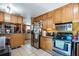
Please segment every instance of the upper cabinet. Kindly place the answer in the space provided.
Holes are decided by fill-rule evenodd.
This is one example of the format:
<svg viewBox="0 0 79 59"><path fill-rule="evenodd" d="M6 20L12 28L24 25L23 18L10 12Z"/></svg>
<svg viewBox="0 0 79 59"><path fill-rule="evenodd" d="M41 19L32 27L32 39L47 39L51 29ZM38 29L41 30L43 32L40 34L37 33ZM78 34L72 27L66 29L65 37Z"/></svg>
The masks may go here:
<svg viewBox="0 0 79 59"><path fill-rule="evenodd" d="M42 15L41 14L41 18L39 17L35 17L35 20L37 18L36 22L37 21L41 19L43 22L43 27L44 29L51 28L55 25L52 24L59 23L74 22L79 22L79 3L72 3L68 4L64 6L49 12Z"/></svg>
<svg viewBox="0 0 79 59"><path fill-rule="evenodd" d="M45 14L41 16L43 16L42 19L45 20L48 18L48 13Z"/></svg>
<svg viewBox="0 0 79 59"><path fill-rule="evenodd" d="M55 29L55 25L53 19L54 18L48 18L45 20L43 20L43 29L47 30L48 31L53 31L51 30Z"/></svg>
<svg viewBox="0 0 79 59"><path fill-rule="evenodd" d="M51 12L53 11L49 12L47 17L49 18L53 17L53 12Z"/></svg>
<svg viewBox="0 0 79 59"><path fill-rule="evenodd" d="M73 22L75 21L79 21L79 3L74 3L73 6L74 7L73 10L74 15Z"/></svg>
<svg viewBox="0 0 79 59"><path fill-rule="evenodd" d="M50 31L54 29L55 29L55 24L54 26L53 18L48 18L47 21L46 25L47 23L46 27L47 25L47 30L51 30Z"/></svg>
<svg viewBox="0 0 79 59"><path fill-rule="evenodd" d="M23 17L21 16L19 16L7 13L3 12L0 12L0 22L3 22L12 23L16 24L14 23L23 24Z"/></svg>
<svg viewBox="0 0 79 59"><path fill-rule="evenodd" d="M17 18L17 22L18 24L22 24L23 22L23 17L19 16Z"/></svg>
<svg viewBox="0 0 79 59"><path fill-rule="evenodd" d="M71 22L73 18L73 4L69 4L61 8L62 10L62 20L63 24L65 22Z"/></svg>
<svg viewBox="0 0 79 59"><path fill-rule="evenodd" d="M58 10L54 10L54 16L53 14L54 20L54 22L57 23L61 23L61 9L56 9Z"/></svg>
<svg viewBox="0 0 79 59"><path fill-rule="evenodd" d="M23 24L23 17L21 16L11 15L11 23Z"/></svg>
<svg viewBox="0 0 79 59"><path fill-rule="evenodd" d="M4 13L2 12L0 12L0 22L3 22L4 20Z"/></svg>
<svg viewBox="0 0 79 59"><path fill-rule="evenodd" d="M17 23L17 16L13 15L11 15L11 23Z"/></svg>
<svg viewBox="0 0 79 59"><path fill-rule="evenodd" d="M11 20L10 14L6 13L4 13L4 22L10 22Z"/></svg>

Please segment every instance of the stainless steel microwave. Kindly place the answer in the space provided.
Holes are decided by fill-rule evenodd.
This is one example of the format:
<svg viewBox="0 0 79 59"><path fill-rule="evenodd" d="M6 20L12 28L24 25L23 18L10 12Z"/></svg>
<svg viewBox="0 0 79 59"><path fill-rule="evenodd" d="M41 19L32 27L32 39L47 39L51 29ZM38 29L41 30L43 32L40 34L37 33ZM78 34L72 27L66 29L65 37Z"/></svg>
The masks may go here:
<svg viewBox="0 0 79 59"><path fill-rule="evenodd" d="M72 31L72 22L68 22L70 23L67 23L55 24L56 25L56 29L60 31Z"/></svg>

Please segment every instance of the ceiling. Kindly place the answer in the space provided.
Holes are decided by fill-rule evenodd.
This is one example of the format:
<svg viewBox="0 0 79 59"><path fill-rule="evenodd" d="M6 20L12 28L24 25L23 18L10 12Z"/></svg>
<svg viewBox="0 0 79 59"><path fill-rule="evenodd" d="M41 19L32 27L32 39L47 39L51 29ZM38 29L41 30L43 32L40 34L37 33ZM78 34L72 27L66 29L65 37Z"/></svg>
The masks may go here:
<svg viewBox="0 0 79 59"><path fill-rule="evenodd" d="M55 9L65 5L69 3L16 3L10 4L0 3L0 10L2 11L6 11L4 9L6 4L7 5L12 5L10 6L14 12L12 13L16 12L14 13L19 14L25 17L34 17L38 16L47 12Z"/></svg>

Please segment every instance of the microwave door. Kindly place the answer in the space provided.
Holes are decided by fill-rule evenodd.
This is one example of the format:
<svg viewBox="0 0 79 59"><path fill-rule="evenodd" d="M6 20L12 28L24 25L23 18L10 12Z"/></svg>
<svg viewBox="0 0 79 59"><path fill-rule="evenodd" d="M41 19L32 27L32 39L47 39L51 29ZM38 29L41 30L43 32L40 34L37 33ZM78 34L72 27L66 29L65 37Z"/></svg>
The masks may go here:
<svg viewBox="0 0 79 59"><path fill-rule="evenodd" d="M56 26L57 30L64 31L66 31L66 26L64 25L58 25Z"/></svg>

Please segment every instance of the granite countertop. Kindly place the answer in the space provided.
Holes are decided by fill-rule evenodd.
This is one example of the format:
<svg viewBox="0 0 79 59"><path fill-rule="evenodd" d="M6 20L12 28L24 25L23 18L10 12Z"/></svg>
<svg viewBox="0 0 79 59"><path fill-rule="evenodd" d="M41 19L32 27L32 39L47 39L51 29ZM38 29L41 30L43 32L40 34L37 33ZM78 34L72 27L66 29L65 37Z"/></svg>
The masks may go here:
<svg viewBox="0 0 79 59"><path fill-rule="evenodd" d="M51 36L43 36L41 37L50 38L54 38Z"/></svg>
<svg viewBox="0 0 79 59"><path fill-rule="evenodd" d="M7 33L5 34L0 34L1 35L6 35L17 34L26 34L24 33Z"/></svg>

